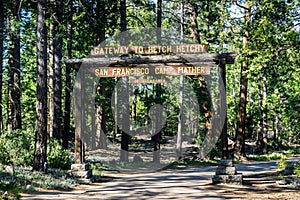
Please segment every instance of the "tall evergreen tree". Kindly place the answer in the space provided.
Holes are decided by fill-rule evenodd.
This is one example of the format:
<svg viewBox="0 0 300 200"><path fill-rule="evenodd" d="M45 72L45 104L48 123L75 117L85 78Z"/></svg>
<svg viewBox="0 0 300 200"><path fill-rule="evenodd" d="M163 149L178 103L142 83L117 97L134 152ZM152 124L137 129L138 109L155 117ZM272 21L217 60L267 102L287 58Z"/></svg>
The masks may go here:
<svg viewBox="0 0 300 200"><path fill-rule="evenodd" d="M121 145L121 149L120 160L124 162L128 162L129 150L129 144L130 136L128 135L129 131L129 104L128 83L128 78L123 76L122 81L122 88L121 92L122 100L122 119L121 117L122 122L122 126ZM126 0L120 0L120 17L121 25L120 23L121 31L122 32L124 32L123 37L121 42L122 46L127 44L127 32L126 34L127 29L126 10Z"/></svg>
<svg viewBox="0 0 300 200"><path fill-rule="evenodd" d="M34 158L33 169L36 170L42 171L45 162L47 157L47 115L47 30L45 22L46 18L46 10L47 0L38 0L37 3L37 64L37 68L36 91L37 98L36 103L36 118L35 143Z"/></svg>
<svg viewBox="0 0 300 200"><path fill-rule="evenodd" d="M56 14L54 20L54 43L53 41L54 48L53 46L54 54L54 111L53 132L53 136L58 139L60 140L62 137L62 46L63 42L62 35L63 34L62 30L63 14L63 10L64 4L62 0L56 0L55 11Z"/></svg>
<svg viewBox="0 0 300 200"><path fill-rule="evenodd" d="M4 43L4 26L5 28L4 19L4 7L3 0L0 0L0 105L2 105L2 100L3 82L3 61ZM0 134L3 129L3 119L2 112L3 114L2 106L0 106Z"/></svg>
<svg viewBox="0 0 300 200"><path fill-rule="evenodd" d="M159 108L158 111L155 116L155 124L154 129L153 131L155 135L152 136L151 139L153 142L153 162L159 163L160 161L160 145L161 131L157 132L157 127L161 127L160 125L162 117L162 112ZM161 43L161 39L162 17L162 0L158 0L157 3L157 45L160 45ZM156 102L157 104L161 104L161 84L157 84L155 85L156 93Z"/></svg>
<svg viewBox="0 0 300 200"><path fill-rule="evenodd" d="M246 110L247 97L248 83L248 79L249 59L246 52L247 52L248 47L250 38L248 27L250 20L251 6L249 1L246 1L246 4L244 8L244 21L245 29L243 37L243 52L245 53L243 59L244 59L242 63L241 70L240 88L239 101L238 111L237 122L235 139L235 143L234 147L235 151L235 154L239 157L245 156L244 146L245 142L245 132Z"/></svg>
<svg viewBox="0 0 300 200"><path fill-rule="evenodd" d="M66 65L65 76L65 103L64 108L65 106L64 115L64 123L63 142L63 146L66 150L68 147L68 142L70 131L70 127L71 119L70 121L71 113L71 85L71 69L69 65ZM67 9L68 13L67 20L67 58L70 59L72 58L72 51L73 47L72 43L73 29L73 0L69 0L71 1L68 1Z"/></svg>
<svg viewBox="0 0 300 200"><path fill-rule="evenodd" d="M9 57L8 92L8 117L7 121L8 131L11 131L17 129L21 129L22 126L21 121L21 76L20 53L20 33L21 13L20 11L22 2L18 0L14 0L16 1L11 1L8 7L9 11L8 20L9 26L8 24L9 43L8 47L9 53Z"/></svg>

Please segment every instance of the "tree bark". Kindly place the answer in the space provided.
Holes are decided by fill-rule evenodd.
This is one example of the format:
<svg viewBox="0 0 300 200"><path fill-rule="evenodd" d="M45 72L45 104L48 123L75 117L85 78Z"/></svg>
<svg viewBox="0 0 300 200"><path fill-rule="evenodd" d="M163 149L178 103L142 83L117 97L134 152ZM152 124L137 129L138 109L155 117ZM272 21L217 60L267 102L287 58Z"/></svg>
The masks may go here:
<svg viewBox="0 0 300 200"><path fill-rule="evenodd" d="M161 131L157 132L157 128L160 127L159 124L160 123L161 123L162 114L160 108L159 111L155 116L155 120L153 128L154 135L151 136L151 139L153 143L153 162L158 163L160 163L160 145ZM160 45L161 41L161 37L162 17L162 0L158 0L157 3L157 44ZM157 104L161 104L161 100L160 102L161 96L161 84L157 84L155 85L156 89L156 102Z"/></svg>
<svg viewBox="0 0 300 200"><path fill-rule="evenodd" d="M198 78L200 89L203 97L204 95L207 99L204 100L202 104L202 107L204 111L205 121L205 127L206 131L210 129L211 129L212 112L210 106L209 99L208 99L210 95L205 81L203 77L201 76L198 77ZM191 25L190 28L191 36L196 43L201 44L201 40L199 32L199 27L197 19L198 17L197 9L197 5L196 4L191 2L192 3L187 4L190 16L189 19ZM199 157L202 159L202 156L200 151Z"/></svg>
<svg viewBox="0 0 300 200"><path fill-rule="evenodd" d="M159 45L161 42L161 35L162 19L162 0L157 0L157 44Z"/></svg>
<svg viewBox="0 0 300 200"><path fill-rule="evenodd" d="M190 16L189 18L191 26L190 27L191 36L193 39L195 41L200 44L201 44L201 41L199 33L198 21L197 20L198 16L197 9L197 5L193 3L194 4L188 4L189 12L190 12Z"/></svg>
<svg viewBox="0 0 300 200"><path fill-rule="evenodd" d="M122 123L121 144L121 148L120 161L124 162L128 162L129 160L128 155L129 157L129 146L130 136L126 133L129 133L129 106L128 85L128 78L123 76L122 81L122 89L121 93L122 99L122 119L121 117ZM125 32L127 29L126 8L126 0L120 0L120 5L121 25L121 32ZM124 33L121 43L123 45L127 45L127 35L128 34Z"/></svg>
<svg viewBox="0 0 300 200"><path fill-rule="evenodd" d="M245 155L244 147L245 145L245 130L246 110L247 98L248 76L248 59L246 54L242 63L241 72L240 86L239 101L238 109L237 122L236 133L235 138L235 142L234 146L235 154L238 157L244 157ZM243 38L243 50L246 51L249 41L249 36L248 27L246 27L246 29ZM247 25L250 20L250 9L248 5L247 5L245 11L244 17L245 19L245 25L247 26Z"/></svg>
<svg viewBox="0 0 300 200"><path fill-rule="evenodd" d="M120 161L125 162L129 162L129 149L130 135L128 134L129 132L129 100L128 81L128 77L122 77L122 88L121 92L122 100L122 112L121 123L122 123L121 127L122 131L121 138L121 148Z"/></svg>
<svg viewBox="0 0 300 200"><path fill-rule="evenodd" d="M71 93L72 89L71 82L71 69L69 65L66 65L65 80L65 98L64 125L64 130L62 140L63 138L63 146L66 150L68 147L68 141L70 133L70 127L71 119L70 121L71 113ZM67 57L68 59L72 59L72 44L73 24L73 1L71 0L68 3L67 7L68 11L67 22Z"/></svg>
<svg viewBox="0 0 300 200"><path fill-rule="evenodd" d="M96 130L96 139L100 141L95 141L96 143L95 147L102 149L107 149L106 132L106 126L105 128L106 121L105 104L105 100L102 102L98 102L96 105L96 114L95 118ZM96 38L96 45L103 44L101 43L105 41L106 21L106 12L104 8L105 8L105 2L102 0L97 0L96 14L97 24L97 28L96 26L97 31ZM100 85L96 86L97 94L98 95L105 98L105 79L101 78L100 79L99 84Z"/></svg>
<svg viewBox="0 0 300 200"><path fill-rule="evenodd" d="M263 153L266 154L267 154L268 149L268 143L267 145L268 139L268 135L267 118L267 74L266 69L264 69L263 74L263 83L264 81L263 88L263 123L262 121L263 129Z"/></svg>
<svg viewBox="0 0 300 200"><path fill-rule="evenodd" d="M62 41L62 31L61 24L63 20L63 4L62 0L56 0L56 17L54 20L54 43L53 41L54 48L53 46L54 52L54 111L53 132L53 136L57 139L61 141L62 137Z"/></svg>
<svg viewBox="0 0 300 200"><path fill-rule="evenodd" d="M8 88L8 120L7 118L8 131L10 132L13 130L20 129L22 128L21 119L21 75L20 70L21 72L20 63L20 24L19 26L20 16L19 9L12 8L12 14L9 15L9 65ZM15 7L19 7L19 1L13 3Z"/></svg>
<svg viewBox="0 0 300 200"><path fill-rule="evenodd" d="M105 41L105 32L106 30L107 16L105 8L104 10L105 6L105 1L101 0L97 0L96 14L97 24L96 30L97 36L96 41L96 45L98 45L103 42Z"/></svg>
<svg viewBox="0 0 300 200"><path fill-rule="evenodd" d="M279 146L278 142L279 132L279 117L277 112L276 111L275 118L275 124L274 137L275 145L275 149L278 150L278 146Z"/></svg>
<svg viewBox="0 0 300 200"><path fill-rule="evenodd" d="M266 69L264 69L263 74L263 84L261 78L262 80L260 73L258 76L258 105L260 112L260 114L261 118L259 119L258 130L257 140L258 152L260 154L266 154L267 152L267 110L266 112L267 106L267 97L266 78Z"/></svg>
<svg viewBox="0 0 300 200"><path fill-rule="evenodd" d="M209 99L208 99L210 95L205 81L203 77L202 76L198 76L199 86L200 89L203 97L204 95L207 99L204 100L202 104L202 107L204 111L205 121L205 126L206 130L207 130L211 128L212 112L210 106Z"/></svg>
<svg viewBox="0 0 300 200"><path fill-rule="evenodd" d="M36 118L35 143L34 158L33 169L41 171L43 170L43 166L46 161L47 155L47 32L45 22L46 4L46 0L38 0L37 3L37 71L36 90L37 94L36 107L36 114L37 112Z"/></svg>
<svg viewBox="0 0 300 200"><path fill-rule="evenodd" d="M105 100L102 102L97 102L96 109L96 138L100 140L98 141L94 141L98 144L95 146L101 149L107 149L106 132L106 126L105 128L106 121L105 104ZM101 80L100 78L99 84L97 87L97 95L104 97L105 97L105 85L103 77ZM102 97L101 99L103 99Z"/></svg>
<svg viewBox="0 0 300 200"><path fill-rule="evenodd" d="M54 28L53 21L51 20L49 29L48 50L48 55L49 61L48 66L49 64L48 78L48 108L49 112L48 121L48 128L49 136L52 137L53 137L53 130L54 112L54 67L53 46L54 48L53 41L53 32Z"/></svg>
<svg viewBox="0 0 300 200"><path fill-rule="evenodd" d="M179 97L179 108L178 125L177 135L176 152L177 158L178 160L182 158L182 143L183 125L183 105L184 87L184 78L181 74L180 79Z"/></svg>
<svg viewBox="0 0 300 200"><path fill-rule="evenodd" d="M114 93L114 107L115 109L113 115L114 115L115 123L113 138L114 142L115 141L117 136L119 132L118 123L118 113L117 109L118 99L118 90L116 89ZM118 78L116 77L114 78L115 82L115 86L117 84Z"/></svg>
<svg viewBox="0 0 300 200"><path fill-rule="evenodd" d="M260 113L259 117L258 126L257 135L257 139L256 144L258 148L258 154L262 154L263 152L263 120L261 119L262 113L262 103L263 99L262 94L262 83L261 76L262 75L258 74L258 108Z"/></svg>
<svg viewBox="0 0 300 200"><path fill-rule="evenodd" d="M0 0L0 105L2 105L3 101L2 103L3 79L3 63L4 41L4 15L5 17L4 11L5 13L4 9L3 0ZM3 128L3 113L2 106L0 106L0 133L2 132Z"/></svg>

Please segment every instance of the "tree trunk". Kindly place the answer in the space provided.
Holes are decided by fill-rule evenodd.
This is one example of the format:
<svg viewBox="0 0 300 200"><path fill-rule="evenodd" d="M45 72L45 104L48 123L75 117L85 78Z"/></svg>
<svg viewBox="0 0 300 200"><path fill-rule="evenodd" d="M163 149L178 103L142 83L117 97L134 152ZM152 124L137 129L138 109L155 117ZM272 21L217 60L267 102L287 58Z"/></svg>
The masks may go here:
<svg viewBox="0 0 300 200"><path fill-rule="evenodd" d="M151 138L151 139L153 143L153 162L158 163L160 163L160 145L161 131L157 132L157 128L162 126L159 126L159 123L161 123L162 114L160 109L157 110L160 112L156 113L155 119L152 120L156 120L155 121L153 125L153 132ZM161 36L162 16L162 0L158 0L157 3L157 44L160 45L161 41ZM161 100L160 102L161 96L161 84L157 84L155 85L156 89L156 102L157 104L161 104Z"/></svg>
<svg viewBox="0 0 300 200"><path fill-rule="evenodd" d="M200 45L201 43L201 39L200 39L198 23L197 19L198 17L197 9L197 5L195 4L189 4L188 6L190 14L189 20L191 25L190 28L191 36L195 42L199 43Z"/></svg>
<svg viewBox="0 0 300 200"><path fill-rule="evenodd" d="M105 1L103 0L97 0L96 14L97 24L96 30L97 36L96 41L96 45L98 45L103 42L105 41L105 32L106 30L107 16L105 8L104 10L105 6Z"/></svg>
<svg viewBox="0 0 300 200"><path fill-rule="evenodd" d="M10 131L22 128L21 121L21 89L20 56L20 27L19 23L20 19L20 14L17 9L14 9L12 13L9 18L9 56L9 65L8 88L8 120L7 118L8 131ZM15 6L18 7L19 2L15 2Z"/></svg>
<svg viewBox="0 0 300 200"><path fill-rule="evenodd" d="M183 119L183 104L184 86L184 78L181 74L180 78L179 93L179 106L178 125L177 134L176 151L176 155L178 160L180 160L182 157L182 145ZM181 0L181 4L180 19L180 38L182 42L184 38L184 0Z"/></svg>
<svg viewBox="0 0 300 200"><path fill-rule="evenodd" d="M2 105L2 100L3 82L3 56L4 48L3 44L4 40L4 9L3 0L0 0L0 105ZM3 128L3 113L2 106L0 106L0 133L2 132Z"/></svg>
<svg viewBox="0 0 300 200"><path fill-rule="evenodd" d="M201 91L202 96L205 96L207 99L203 100L202 107L204 111L205 121L205 127L206 131L210 129L211 129L211 125L212 115L211 107L209 101L209 99L210 95L205 81L203 77L202 76L198 76L199 86L199 88ZM198 16L197 9L197 5L194 3L191 3L187 4L190 16L189 19L191 25L190 27L191 35L194 41L200 44L201 44L201 39L199 33L199 28L197 20ZM202 159L202 156L200 151L199 157Z"/></svg>
<svg viewBox="0 0 300 200"><path fill-rule="evenodd" d="M98 144L95 146L101 149L107 149L106 132L106 126L105 128L106 120L105 105L105 101L101 102L97 102L96 109L96 138L100 140L98 141L94 141ZM104 87L105 88L104 78L100 79L99 84L97 87L97 95L105 97ZM102 97L101 99L103 99Z"/></svg>
<svg viewBox="0 0 300 200"><path fill-rule="evenodd" d="M37 86L36 90L37 94L36 107L36 114L37 112L36 118L35 143L34 158L33 169L41 171L43 170L43 166L46 161L47 153L47 32L45 22L46 4L46 0L38 0L37 3L37 75L36 86Z"/></svg>
<svg viewBox="0 0 300 200"><path fill-rule="evenodd" d="M63 20L63 4L62 0L56 0L56 17L54 20L54 43L53 41L54 48L53 46L54 52L54 111L53 132L53 136L57 139L61 141L62 137L62 41L62 31L61 24Z"/></svg>
<svg viewBox="0 0 300 200"><path fill-rule="evenodd" d="M54 137L53 132L54 111L54 68L53 46L54 48L53 41L53 33L54 27L53 22L51 19L49 30L48 49L49 61L48 66L49 64L48 79L48 108L49 112L48 121L48 129L49 135L50 137Z"/></svg>
<svg viewBox="0 0 300 200"><path fill-rule="evenodd" d="M107 149L106 132L106 126L105 128L106 121L105 104L105 100L102 102L97 102L96 107L96 114L95 118L96 130L96 139L100 140L99 141L95 141L96 143L95 147L102 149ZM104 7L105 9L105 2L102 0L97 0L96 15L97 22L96 27L97 31L96 32L96 45L98 45L105 41L106 19L106 13ZM101 78L100 79L99 84L96 88L97 92L97 96L98 95L105 98L105 79Z"/></svg>
<svg viewBox="0 0 300 200"><path fill-rule="evenodd" d="M263 121L261 118L262 114L262 87L261 76L262 75L258 74L258 107L260 115L259 116L258 126L257 135L257 139L256 143L258 150L258 154L262 154L263 152L263 123L262 125Z"/></svg>
<svg viewBox="0 0 300 200"><path fill-rule="evenodd" d="M131 110L131 119L136 122L137 117L136 108L136 103L137 95L136 97L135 93L132 99Z"/></svg>
<svg viewBox="0 0 300 200"><path fill-rule="evenodd" d="M122 77L122 89L121 93L122 99L122 116L121 121L122 119L122 124L121 129L122 127L121 140L121 148L120 161L124 162L128 162L129 160L128 155L129 157L129 146L130 136L126 133L129 133L129 106L128 85L128 78L126 77ZM126 0L120 0L120 4L121 26L121 32L125 32L127 30L126 9ZM127 41L126 34L124 34L121 43L123 45L127 45Z"/></svg>
<svg viewBox="0 0 300 200"><path fill-rule="evenodd" d="M179 97L179 108L178 125L177 137L176 152L177 158L178 160L182 158L182 143L183 125L183 105L184 87L184 78L181 74L180 78L180 82Z"/></svg>
<svg viewBox="0 0 300 200"><path fill-rule="evenodd" d="M278 145L279 147L278 143L279 131L279 117L277 112L276 111L275 118L275 124L274 137L275 145L275 149L278 150Z"/></svg>
<svg viewBox="0 0 300 200"><path fill-rule="evenodd" d="M160 144L161 134L161 130L157 130L161 127L162 127L162 110L158 108L157 112L152 120L154 120L151 139L153 143L153 162L158 163L160 163ZM161 98L161 84L156 84L156 104L162 105Z"/></svg>
<svg viewBox="0 0 300 200"><path fill-rule="evenodd" d="M70 133L70 127L71 119L70 121L71 113L71 95L70 95L72 90L71 81L71 69L69 65L66 65L65 80L65 102L64 121L64 125L63 142L63 146L66 150L68 147L68 141ZM70 0L67 6L68 6L67 27L67 58L70 59L72 58L72 44L73 24L73 2L74 1Z"/></svg>
<svg viewBox="0 0 300 200"><path fill-rule="evenodd" d="M122 123L121 127L122 131L121 138L121 148L120 161L124 162L128 162L129 160L129 149L130 135L128 134L129 132L129 100L128 81L128 77L122 77L122 88L121 93L122 101L122 112L121 123Z"/></svg>
<svg viewBox="0 0 300 200"><path fill-rule="evenodd" d="M180 9L180 36L181 42L183 42L184 36L184 0L181 0Z"/></svg>
<svg viewBox="0 0 300 200"><path fill-rule="evenodd" d="M115 125L114 129L113 140L115 141L117 136L119 132L118 123L118 113L117 109L118 99L118 90L116 89L114 93L114 107L115 109L113 115L114 115ZM118 78L116 77L114 78L115 82L115 86L117 84Z"/></svg>
<svg viewBox="0 0 300 200"><path fill-rule="evenodd" d="M161 42L161 34L162 18L162 0L157 0L157 44L159 45Z"/></svg>
<svg viewBox="0 0 300 200"><path fill-rule="evenodd" d="M126 11L126 0L120 0L120 17L121 15L120 19L121 17L120 21L121 19L120 28L121 32L125 32L127 30L127 26ZM121 39L124 39L121 41L122 45L126 45L127 41L126 42L126 37Z"/></svg>
<svg viewBox="0 0 300 200"><path fill-rule="evenodd" d="M235 154L238 157L244 157L245 155L244 147L245 145L245 131L246 109L247 97L248 77L247 78L248 71L248 59L246 54L242 63L241 72L240 86L239 101L238 109L237 122L236 133L235 138L235 142L234 146ZM249 37L248 27L247 26L243 37L243 50L246 51L248 45ZM245 11L245 16L244 14L245 21L246 26L250 20L250 9L248 5L247 5Z"/></svg>
<svg viewBox="0 0 300 200"><path fill-rule="evenodd" d="M268 140L267 134L268 135L267 118L267 74L266 69L264 69L263 76L263 83L264 81L263 88L263 123L262 121L263 129L263 153L266 154L267 154L267 150L268 146L267 144Z"/></svg>
<svg viewBox="0 0 300 200"><path fill-rule="evenodd" d="M201 96L205 96L207 99L204 100L202 104L202 107L204 111L205 121L205 129L207 130L211 128L211 124L212 114L210 107L209 99L208 99L210 95L205 81L203 77L198 75L199 87L201 91Z"/></svg>
<svg viewBox="0 0 300 200"><path fill-rule="evenodd" d="M260 112L260 114L261 118L259 119L258 130L257 143L258 149L258 153L261 154L266 154L267 152L267 116L266 105L267 97L266 78L266 69L264 69L263 76L263 84L260 75L258 75L258 105Z"/></svg>

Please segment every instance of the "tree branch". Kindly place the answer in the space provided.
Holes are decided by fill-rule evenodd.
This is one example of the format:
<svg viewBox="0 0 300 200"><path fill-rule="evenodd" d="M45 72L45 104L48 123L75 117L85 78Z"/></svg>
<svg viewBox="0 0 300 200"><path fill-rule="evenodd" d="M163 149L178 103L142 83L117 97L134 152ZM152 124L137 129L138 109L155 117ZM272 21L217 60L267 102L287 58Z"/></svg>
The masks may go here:
<svg viewBox="0 0 300 200"><path fill-rule="evenodd" d="M143 27L145 28L146 27L142 20L137 16L132 14L131 14L127 16L135 19L140 22Z"/></svg>
<svg viewBox="0 0 300 200"><path fill-rule="evenodd" d="M236 0L235 2L237 6L246 10L250 11L250 8L248 8L238 3L238 1Z"/></svg>

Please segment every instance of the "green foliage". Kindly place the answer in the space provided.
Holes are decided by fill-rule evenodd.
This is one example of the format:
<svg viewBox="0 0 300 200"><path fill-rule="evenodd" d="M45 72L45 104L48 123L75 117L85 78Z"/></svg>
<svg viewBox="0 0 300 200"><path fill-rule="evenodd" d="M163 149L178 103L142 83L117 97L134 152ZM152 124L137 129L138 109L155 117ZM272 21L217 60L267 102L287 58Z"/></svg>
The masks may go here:
<svg viewBox="0 0 300 200"><path fill-rule="evenodd" d="M34 138L32 133L35 131L31 130L25 131L23 130L17 130L10 133L5 132L0 135L0 148L1 152L0 157L0 163L7 165L18 166L31 166L33 161L34 142ZM48 167L53 168L68 169L70 165L69 151L62 148L58 141L50 138L48 142Z"/></svg>
<svg viewBox="0 0 300 200"><path fill-rule="evenodd" d="M269 131L275 131L277 125L277 133L276 138L269 138L271 144L275 148L282 144L289 146L294 143L298 143L299 133L299 100L299 37L299 30L295 25L299 21L296 17L299 10L299 1L278 1L264 0L262 1L252 1L251 21L245 25L243 18L244 9L235 5L230 10L232 15L227 17L229 28L225 31L224 35L231 35L230 40L225 41L227 47L239 54L234 65L227 68L227 93L228 133L234 136L235 129L238 100L237 96L238 92L240 71L240 66L244 57L247 56L249 67L248 76L249 80L248 87L248 98L246 122L245 132L248 137L256 138L259 128L259 124L262 120L262 113L266 114L268 118L267 126ZM267 79L262 81L261 86L265 86L267 90L267 94L266 98L262 104L259 103L259 93L263 91L259 90L258 77L262 77L265 70ZM243 50L241 38L246 30L249 32L249 42L247 48ZM278 118L278 124L274 124L276 115Z"/></svg>
<svg viewBox="0 0 300 200"><path fill-rule="evenodd" d="M22 190L21 189L18 185L17 182L5 181L1 181L0 184L0 198L3 199L20 199L21 195L20 194Z"/></svg>
<svg viewBox="0 0 300 200"><path fill-rule="evenodd" d="M278 163L277 161L277 165L278 169L282 171L287 170L293 170L293 174L295 174L299 176L300 176L300 163L298 160L297 162L287 161L285 157L282 157Z"/></svg>
<svg viewBox="0 0 300 200"><path fill-rule="evenodd" d="M300 177L300 160L296 165L294 171L295 174Z"/></svg>
<svg viewBox="0 0 300 200"><path fill-rule="evenodd" d="M273 154L261 155L253 155L247 156L248 160L261 161L268 161L273 160L282 159L285 157L281 154L271 153Z"/></svg>
<svg viewBox="0 0 300 200"><path fill-rule="evenodd" d="M299 145L295 146L292 146L287 150L283 152L288 156L292 156L295 155L300 154L300 149Z"/></svg>
<svg viewBox="0 0 300 200"><path fill-rule="evenodd" d="M215 52L222 51L233 51L239 54L234 65L226 66L227 74L227 102L228 134L233 136L235 132L240 80L240 65L245 56L249 59L249 75L247 112L245 134L250 137L256 138L263 112L268 115L268 131L274 131L276 126L274 117L278 116L278 135L269 141L270 146L276 147L282 144L292 149L285 153L289 155L299 153L299 148L294 149L290 144L299 143L300 117L299 119L300 80L299 59L300 55L299 42L299 1L293 0L289 1L277 0L248 1L252 4L250 23L244 23L243 18L244 9L229 1L185 1L184 12L184 26L185 42L194 39L191 32L194 28L200 37L200 43L210 43L210 50ZM22 124L26 129L9 133L1 132L0 139L0 163L16 166L27 166L32 164L34 137L36 90L36 11L30 3L26 2L21 6L21 20L13 20L12 29L21 27L21 60ZM120 18L119 13L119 5L112 1L105 0L100 7L97 1L74 1L72 44L73 48L73 58L88 57L91 47L99 43L99 33L105 29L105 38L110 37L119 33ZM150 121L148 114L150 107L158 101L164 104L168 118L162 133L171 136L176 136L178 121L178 101L166 87L162 86L161 100L155 97L155 87L150 84L143 84L134 93L135 100L129 99L136 102L136 125L143 126ZM156 2L149 0L129 0L127 4L127 21L128 29L156 26ZM174 37L175 42L179 42L180 38L175 32L180 32L180 5L182 1L175 0L173 1L163 1L162 20L163 28L171 28L175 34L162 37ZM69 169L69 151L63 149L58 142L50 138L48 145L48 167ZM111 110L110 101L115 80L111 78L105 80L105 95L96 97L97 105L103 105L106 116L106 135L113 135L115 124ZM210 99L199 90L199 81L194 77L193 85L200 107L200 122L197 126L198 133L195 140L200 146L206 131L203 125L205 121L203 105L205 100L210 103ZM3 89L2 87L3 102L0 102L3 109L3 124L5 124L7 112L6 105L9 97L3 94L7 94L8 56L7 47L9 39L6 34L4 44ZM261 84L267 88L267 97L261 106L258 101L258 76L262 76L264 70L267 74L265 79ZM155 38L146 38L138 31L131 31L131 37L142 45L147 43L151 44L156 42ZM282 159L281 155L253 156L249 159L260 160ZM246 48L242 47L242 38L245 30L249 30L249 44ZM5 0L4 5L6 11L12 12L16 4ZM212 158L221 154L215 147L210 154ZM61 24L64 36L66 35L66 18ZM190 22L195 13L197 26ZM94 121L90 120L87 126L92 127ZM65 54L66 40L64 40L63 49ZM49 28L50 21L48 18L46 22ZM53 9L50 4L49 12ZM281 165L286 165L283 160ZM140 36L140 40L134 37Z"/></svg>
<svg viewBox="0 0 300 200"><path fill-rule="evenodd" d="M70 168L70 154L69 150L63 148L57 140L53 138L49 138L48 140L47 149L47 156L48 166L49 168L68 169Z"/></svg>
<svg viewBox="0 0 300 200"><path fill-rule="evenodd" d="M43 188L44 189L69 189L79 183L77 179L70 177L66 171L60 170L55 170L51 169L48 174L43 173L45 172L32 171L32 168L24 167L17 167L14 174L9 174L3 171L3 168L0 164L0 199L4 197L4 193L6 192L8 199L16 199L20 197L20 192L25 191L32 191Z"/></svg>
<svg viewBox="0 0 300 200"><path fill-rule="evenodd" d="M286 158L284 157L282 157L278 163L277 161L277 167L280 169L285 169L285 168L287 164Z"/></svg>
<svg viewBox="0 0 300 200"><path fill-rule="evenodd" d="M32 134L22 130L17 130L10 133L5 132L0 135L0 152L1 150L0 159L0 163L9 165L18 166L28 166L32 164L33 158L33 143L34 139L32 135Z"/></svg>

